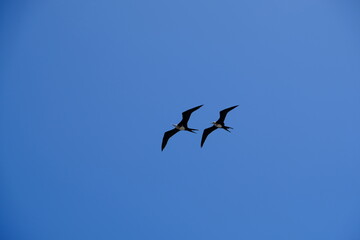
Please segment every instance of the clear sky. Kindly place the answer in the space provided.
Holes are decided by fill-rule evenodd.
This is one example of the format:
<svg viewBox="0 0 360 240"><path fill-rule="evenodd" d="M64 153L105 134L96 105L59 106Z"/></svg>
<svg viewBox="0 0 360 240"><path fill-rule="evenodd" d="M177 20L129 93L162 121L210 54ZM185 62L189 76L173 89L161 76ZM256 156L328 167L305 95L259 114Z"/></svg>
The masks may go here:
<svg viewBox="0 0 360 240"><path fill-rule="evenodd" d="M165 240L203 239L290 240L359 240L360 234L360 3L354 0L217 0L152 1L119 0L1 1L0 11L0 240L150 239ZM192 115L188 126L203 130L219 117L219 110L235 105L240 105L228 114L226 124L234 128L231 133L218 129L208 137L204 147L200 148L201 134L181 132L171 138L165 150L160 152L163 133L179 122L183 111L201 104L205 105Z"/></svg>

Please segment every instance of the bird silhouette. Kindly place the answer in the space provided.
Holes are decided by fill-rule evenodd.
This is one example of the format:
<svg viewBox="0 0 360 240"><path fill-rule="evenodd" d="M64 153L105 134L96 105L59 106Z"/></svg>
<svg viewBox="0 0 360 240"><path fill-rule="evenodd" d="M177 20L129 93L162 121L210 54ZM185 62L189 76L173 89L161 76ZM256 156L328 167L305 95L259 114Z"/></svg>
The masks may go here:
<svg viewBox="0 0 360 240"><path fill-rule="evenodd" d="M182 120L177 124L173 124L174 128L173 129L166 132L164 134L162 142L161 150L163 151L169 139L170 138L178 132L183 130L195 133L195 131L198 131L198 129L193 129L188 127L187 124L192 113L204 105L199 105L199 106L192 108L183 112L182 115Z"/></svg>
<svg viewBox="0 0 360 240"><path fill-rule="evenodd" d="M208 135L215 130L219 128L221 128L229 132L230 132L229 129L234 129L230 127L225 125L224 121L228 112L237 107L239 105L235 105L237 106L230 107L220 111L220 115L219 119L215 122L212 122L213 126L212 126L208 128L204 129L201 141L201 147L202 147Z"/></svg>

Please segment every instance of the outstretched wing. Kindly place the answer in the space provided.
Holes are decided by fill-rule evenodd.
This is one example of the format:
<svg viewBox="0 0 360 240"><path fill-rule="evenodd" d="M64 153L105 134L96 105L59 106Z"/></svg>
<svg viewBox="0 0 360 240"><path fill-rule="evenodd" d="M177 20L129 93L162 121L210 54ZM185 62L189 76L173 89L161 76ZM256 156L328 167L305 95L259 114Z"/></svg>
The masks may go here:
<svg viewBox="0 0 360 240"><path fill-rule="evenodd" d="M162 152L165 147L170 137L171 137L179 131L179 130L175 128L173 129L168 131L164 133L163 139L162 142L162 150L161 148Z"/></svg>
<svg viewBox="0 0 360 240"><path fill-rule="evenodd" d="M183 112L182 114L182 118L183 117L181 121L178 125L188 126L187 125L187 123L192 113L193 112L197 110L198 109L204 105L200 105L198 106Z"/></svg>
<svg viewBox="0 0 360 240"><path fill-rule="evenodd" d="M202 147L208 135L213 131L217 129L217 127L215 126L214 126L204 129L201 141L201 147Z"/></svg>
<svg viewBox="0 0 360 240"><path fill-rule="evenodd" d="M221 123L223 124L226 117L227 113L238 106L237 104L236 106L230 107L225 109L221 111L220 112L220 117L217 122L217 123Z"/></svg>

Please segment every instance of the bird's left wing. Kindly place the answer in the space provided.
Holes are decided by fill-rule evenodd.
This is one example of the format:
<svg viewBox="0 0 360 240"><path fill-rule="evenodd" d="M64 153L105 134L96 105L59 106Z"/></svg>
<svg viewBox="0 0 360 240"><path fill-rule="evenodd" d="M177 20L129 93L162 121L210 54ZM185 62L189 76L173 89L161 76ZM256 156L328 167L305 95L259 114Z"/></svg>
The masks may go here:
<svg viewBox="0 0 360 240"><path fill-rule="evenodd" d="M215 126L214 126L204 129L201 141L201 147L202 147L208 135L213 131L217 129L217 127Z"/></svg>
<svg viewBox="0 0 360 240"><path fill-rule="evenodd" d="M168 131L164 133L163 139L162 142L162 150L161 148L162 152L165 147L170 137L171 137L179 131L179 130L175 128L173 129Z"/></svg>

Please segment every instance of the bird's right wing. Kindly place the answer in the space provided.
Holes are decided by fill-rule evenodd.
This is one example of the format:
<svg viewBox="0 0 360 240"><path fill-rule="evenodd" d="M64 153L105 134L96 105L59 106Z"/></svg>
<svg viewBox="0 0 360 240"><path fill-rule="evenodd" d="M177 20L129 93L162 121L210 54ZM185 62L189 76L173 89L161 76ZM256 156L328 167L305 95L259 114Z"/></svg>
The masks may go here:
<svg viewBox="0 0 360 240"><path fill-rule="evenodd" d="M214 126L204 129L201 141L201 147L202 147L208 135L213 131L217 129L217 127L215 126Z"/></svg>
<svg viewBox="0 0 360 240"><path fill-rule="evenodd" d="M198 109L204 105L200 105L198 106L185 111L182 113L182 117L183 117L181 121L178 125L182 125L187 126L187 123L192 113L193 112L197 110Z"/></svg>
<svg viewBox="0 0 360 240"><path fill-rule="evenodd" d="M170 137L171 137L179 131L179 130L175 128L173 129L168 131L164 133L163 139L162 142L162 150L161 148L162 152L165 147Z"/></svg>
<svg viewBox="0 0 360 240"><path fill-rule="evenodd" d="M235 105L237 106L230 107L221 111L220 112L220 117L217 122L222 123L224 123L225 118L228 112L237 107L239 105Z"/></svg>

